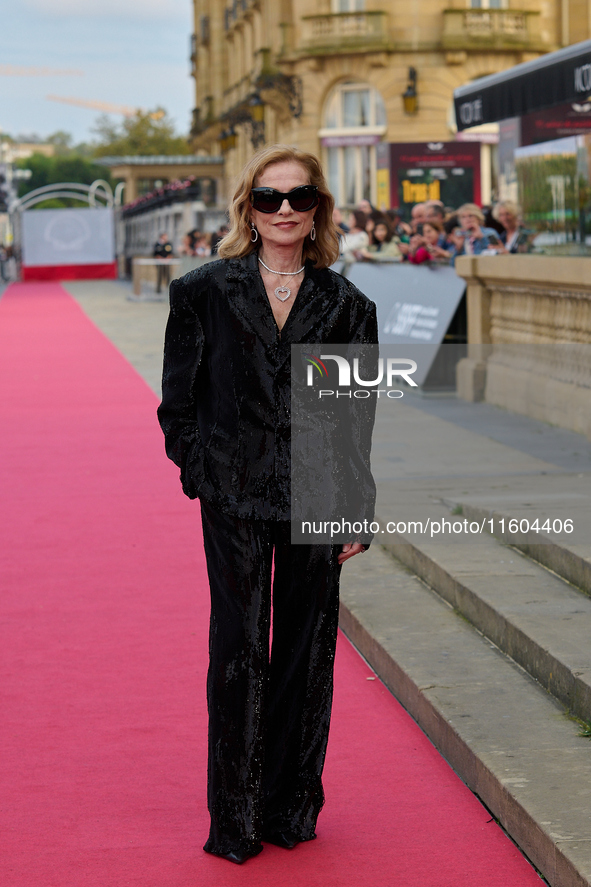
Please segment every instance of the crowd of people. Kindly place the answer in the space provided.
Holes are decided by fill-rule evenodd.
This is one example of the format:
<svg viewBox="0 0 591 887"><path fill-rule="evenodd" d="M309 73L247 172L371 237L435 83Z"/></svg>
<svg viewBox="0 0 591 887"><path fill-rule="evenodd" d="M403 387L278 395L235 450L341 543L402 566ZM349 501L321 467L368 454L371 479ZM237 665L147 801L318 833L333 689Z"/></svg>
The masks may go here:
<svg viewBox="0 0 591 887"><path fill-rule="evenodd" d="M454 264L457 256L467 254L501 254L529 252L531 244L531 233L522 225L520 207L512 201L502 201L491 207L481 208L475 203L465 203L457 209L446 207L441 201L435 200L415 204L412 208L409 222L404 221L399 209L378 210L367 200L362 200L356 209L346 212L335 207L333 218L341 233L341 256L347 261L431 263ZM216 255L218 244L228 232L228 226L224 224L209 235L195 228L183 237L178 255L204 257ZM163 253L155 248L153 255L162 257ZM172 247L168 244L171 256Z"/></svg>
<svg viewBox="0 0 591 887"><path fill-rule="evenodd" d="M204 257L217 254L217 247L221 239L228 233L229 229L227 225L223 224L219 229L209 234L204 233L197 229L193 229L187 233L183 239L182 244L179 251L180 255L189 256Z"/></svg>
<svg viewBox="0 0 591 887"><path fill-rule="evenodd" d="M528 252L530 248L530 232L522 225L520 207L511 201L503 201L484 209L473 203L465 203L457 209L446 208L441 201L433 200L412 206L410 222L404 222L399 209L378 210L364 199L356 209L348 213L345 220L342 210L334 209L334 221L341 230L341 255L346 261L397 262L407 261L414 264L429 262L453 264L458 255L501 254Z"/></svg>

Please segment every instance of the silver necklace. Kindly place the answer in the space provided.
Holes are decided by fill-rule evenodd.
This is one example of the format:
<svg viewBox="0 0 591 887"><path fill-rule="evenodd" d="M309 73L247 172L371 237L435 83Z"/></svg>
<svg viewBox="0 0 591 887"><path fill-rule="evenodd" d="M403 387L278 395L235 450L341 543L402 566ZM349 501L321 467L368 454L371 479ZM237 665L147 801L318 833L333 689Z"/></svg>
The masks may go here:
<svg viewBox="0 0 591 887"><path fill-rule="evenodd" d="M276 287L274 290L275 295L279 301L284 302L291 296L291 290L287 285L291 280L294 277L305 269L305 265L296 271L294 272L287 272L275 271L265 264L259 256L258 260L261 265L269 272L277 275L286 276L289 278L284 285Z"/></svg>

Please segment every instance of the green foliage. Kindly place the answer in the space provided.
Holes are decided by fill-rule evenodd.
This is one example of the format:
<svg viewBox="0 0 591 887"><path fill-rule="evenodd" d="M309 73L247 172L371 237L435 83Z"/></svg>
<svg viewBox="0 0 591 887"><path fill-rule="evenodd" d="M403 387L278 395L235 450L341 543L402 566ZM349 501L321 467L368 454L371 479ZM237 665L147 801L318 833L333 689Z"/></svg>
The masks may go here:
<svg viewBox="0 0 591 887"><path fill-rule="evenodd" d="M95 145L94 152L97 158L102 156L153 155L182 155L192 153L186 138L176 135L173 123L161 107L152 112L138 112L134 117L126 118L119 124L114 123L107 115L102 115L98 120L93 130L98 136L98 141Z"/></svg>
<svg viewBox="0 0 591 887"><path fill-rule="evenodd" d="M114 185L109 168L101 165L100 158L107 156L144 155L184 155L192 153L186 138L177 135L173 123L163 108L157 108L151 112L139 112L131 118L124 118L122 122L114 122L113 118L106 115L99 116L93 131L99 137L91 143L74 144L71 134L58 130L43 141L54 146L55 153L52 158L36 152L30 157L17 163L17 167L31 170L32 178L19 181L19 198L33 190L51 184L69 182L88 185L97 179L103 179ZM39 208L74 206L81 204L68 199L53 198L38 205Z"/></svg>
<svg viewBox="0 0 591 887"><path fill-rule="evenodd" d="M69 133L59 130L46 138L46 143L54 145L56 155L64 155L72 153L73 149L72 144L73 138Z"/></svg>
<svg viewBox="0 0 591 887"><path fill-rule="evenodd" d="M19 181L19 196L41 187L51 184L69 182L89 185L97 179L105 179L111 184L110 173L109 169L92 160L71 153L49 157L39 153L35 153L30 157L24 160L18 161L17 166L21 168L30 169L32 173L31 179ZM78 202L65 199L54 198L51 202L52 207L79 206ZM50 202L37 205L41 208L49 208Z"/></svg>
<svg viewBox="0 0 591 887"><path fill-rule="evenodd" d="M554 205L551 182L553 178L562 180L564 187L564 207L565 223L576 224L578 213L577 186L581 186L577 173L577 157L573 155L536 156L520 158L516 163L519 192L521 196L524 217L529 225L538 230L554 229Z"/></svg>

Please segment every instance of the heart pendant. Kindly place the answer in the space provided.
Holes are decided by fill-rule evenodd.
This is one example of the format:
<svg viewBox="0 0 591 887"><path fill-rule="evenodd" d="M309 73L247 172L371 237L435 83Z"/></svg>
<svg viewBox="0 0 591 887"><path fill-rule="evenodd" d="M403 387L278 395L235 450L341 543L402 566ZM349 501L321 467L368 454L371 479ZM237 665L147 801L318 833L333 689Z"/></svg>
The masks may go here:
<svg viewBox="0 0 591 887"><path fill-rule="evenodd" d="M291 296L291 291L288 287L284 286L279 287L275 288L274 292L276 296L279 300L283 302L287 300ZM285 293L285 296L280 294Z"/></svg>

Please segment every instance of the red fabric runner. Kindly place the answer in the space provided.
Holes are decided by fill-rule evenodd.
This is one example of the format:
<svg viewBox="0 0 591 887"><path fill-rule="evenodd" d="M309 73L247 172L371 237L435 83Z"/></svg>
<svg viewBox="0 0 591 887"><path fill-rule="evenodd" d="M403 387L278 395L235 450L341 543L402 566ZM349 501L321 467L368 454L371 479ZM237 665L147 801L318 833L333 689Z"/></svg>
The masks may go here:
<svg viewBox="0 0 591 887"><path fill-rule="evenodd" d="M196 505L182 497L175 467L165 459L153 392L57 283L12 285L0 301L1 475L1 628L0 884L12 887L353 887L534 887L542 882L488 814L343 637L339 643L334 714L325 779L327 798L315 842L287 851L271 846L241 868L205 854L201 848L207 835L205 678L207 665L208 595Z"/></svg>
<svg viewBox="0 0 591 887"><path fill-rule="evenodd" d="M21 269L23 281L54 281L84 279L117 279L117 262L109 263L72 265L32 266L23 265Z"/></svg>

